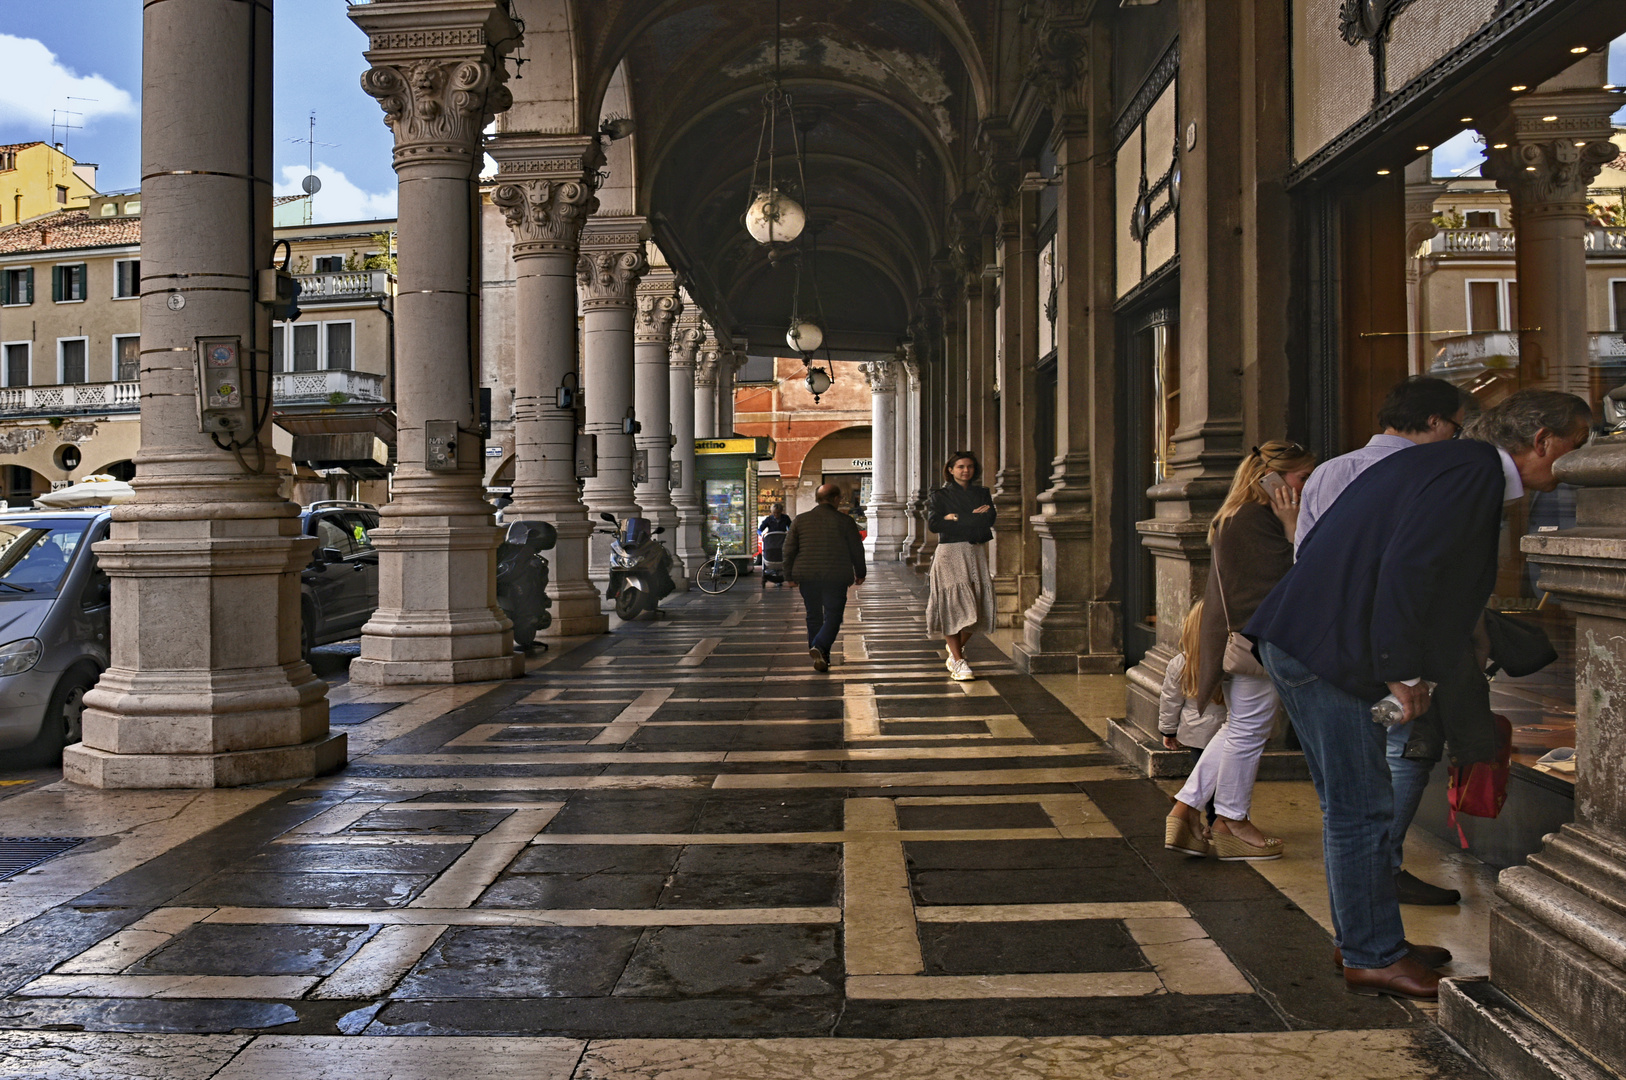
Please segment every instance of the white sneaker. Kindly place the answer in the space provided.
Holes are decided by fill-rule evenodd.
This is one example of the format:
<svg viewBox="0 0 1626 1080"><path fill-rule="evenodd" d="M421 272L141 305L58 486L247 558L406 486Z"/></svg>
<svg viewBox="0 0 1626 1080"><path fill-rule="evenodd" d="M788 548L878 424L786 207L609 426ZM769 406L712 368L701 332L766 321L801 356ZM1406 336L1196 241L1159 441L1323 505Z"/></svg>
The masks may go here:
<svg viewBox="0 0 1626 1080"><path fill-rule="evenodd" d="M968 662L961 660L955 662L950 670L951 678L956 681L973 681L975 676Z"/></svg>
<svg viewBox="0 0 1626 1080"><path fill-rule="evenodd" d="M954 672L957 661L951 657L946 658L946 670L951 674Z"/></svg>

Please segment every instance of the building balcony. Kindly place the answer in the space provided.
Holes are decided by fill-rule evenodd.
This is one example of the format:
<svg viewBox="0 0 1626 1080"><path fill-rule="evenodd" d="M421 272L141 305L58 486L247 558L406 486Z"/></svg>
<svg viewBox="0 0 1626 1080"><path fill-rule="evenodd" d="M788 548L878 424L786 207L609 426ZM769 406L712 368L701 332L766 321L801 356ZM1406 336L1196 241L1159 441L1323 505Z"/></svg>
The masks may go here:
<svg viewBox="0 0 1626 1080"><path fill-rule="evenodd" d="M1490 331L1443 339L1434 342L1438 349L1427 373L1465 387L1487 374L1511 376L1519 368L1520 344L1518 333L1509 331ZM1589 335L1587 366L1593 368L1626 367L1626 332L1594 332Z"/></svg>
<svg viewBox="0 0 1626 1080"><path fill-rule="evenodd" d="M294 275L301 288L300 305L328 302L343 302L374 299L391 295L391 275L382 269Z"/></svg>
<svg viewBox="0 0 1626 1080"><path fill-rule="evenodd" d="M46 385L0 389L0 416L57 416L65 414L139 412L140 385L138 381L125 382Z"/></svg>
<svg viewBox="0 0 1626 1080"><path fill-rule="evenodd" d="M381 403L387 400L384 393L384 376L365 371L345 370L319 370L279 373L273 375L273 400L279 404L316 404Z"/></svg>
<svg viewBox="0 0 1626 1080"><path fill-rule="evenodd" d="M1472 227L1470 228L1442 229L1429 241L1428 254L1434 256L1476 257L1493 256L1512 256L1516 250L1516 234L1513 228ZM1588 256L1607 257L1626 257L1626 227L1612 226L1590 226L1584 234L1584 246Z"/></svg>

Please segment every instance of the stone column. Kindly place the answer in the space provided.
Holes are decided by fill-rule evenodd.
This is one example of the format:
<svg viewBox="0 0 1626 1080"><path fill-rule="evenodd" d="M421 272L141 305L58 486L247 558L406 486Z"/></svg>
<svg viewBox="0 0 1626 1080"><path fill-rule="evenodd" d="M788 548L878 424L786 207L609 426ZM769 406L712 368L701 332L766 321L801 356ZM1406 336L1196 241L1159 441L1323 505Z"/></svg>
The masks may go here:
<svg viewBox="0 0 1626 1080"><path fill-rule="evenodd" d="M1057 119L1051 136L1057 160L1078 163L1064 171L1058 201L1056 244L1056 330L1057 344L1056 457L1049 463L1051 487L1038 497L1039 513L1032 520L1040 551L1040 593L1023 618L1023 640L1013 652L1017 665L1028 671L1114 673L1122 670L1118 605L1112 595L1111 508L1115 424L1114 257L1114 181L1111 164L1110 34L1094 31L1077 21L1047 16L1039 24L1028 77Z"/></svg>
<svg viewBox="0 0 1626 1080"><path fill-rule="evenodd" d="M298 508L279 497L277 464L268 427L270 314L253 300L257 273L271 264L271 110L272 18L269 6L173 0L144 9L142 164L145 212L139 473L134 502L115 508L112 538L97 545L97 556L112 582L111 666L84 699L83 740L63 753L65 779L100 788L218 787L260 783L331 771L346 761L346 736L329 734L326 686L301 659L300 572L315 544L300 535ZM200 430L196 392L200 339L227 339L243 366L246 386L257 391L262 411L224 439L242 442L241 457Z"/></svg>
<svg viewBox="0 0 1626 1080"><path fill-rule="evenodd" d="M1505 903L1491 909L1490 978L1452 978L1441 983L1440 1025L1494 1076L1554 1078L1616 1076L1626 1056L1626 924L1626 788L1620 763L1626 758L1626 718L1618 704L1626 692L1626 540L1621 539L1626 521L1626 435L1601 438L1563 458L1554 470L1561 481L1578 485L1575 529L1524 536L1521 545L1529 561L1542 568L1538 585L1577 617L1575 820L1547 838L1541 851L1500 874L1496 892Z"/></svg>
<svg viewBox="0 0 1626 1080"><path fill-rule="evenodd" d="M663 537L675 559L678 519L669 484L674 426L671 419L670 353L673 322L681 308L677 277L661 258L661 266L652 269L637 288L635 326L635 413L641 427L634 439L635 449L645 458L645 477L635 485L635 497L645 516L664 529ZM675 575L678 591L687 590L686 576L680 564Z"/></svg>
<svg viewBox="0 0 1626 1080"><path fill-rule="evenodd" d="M579 298L584 317L584 366L583 389L586 400L586 432L597 439L597 475L584 481L583 495L591 520L598 523L600 513L609 513L619 519L640 514L632 483L633 436L625 432L625 421L634 411L634 317L636 285L649 268L644 249L649 230L642 218L594 218L584 228L577 268ZM610 537L595 532L589 543L589 575L597 582L608 581Z"/></svg>
<svg viewBox="0 0 1626 1080"><path fill-rule="evenodd" d="M501 134L488 147L500 165L492 200L503 212L515 238L516 294L515 482L508 520L533 519L550 522L559 534L556 547L548 553L552 621L543 636L562 637L601 633L609 629L600 594L588 577L588 549L592 528L575 473L576 410L558 408L558 389L577 369L576 271L582 222L598 207L593 188L603 157L598 138Z"/></svg>
<svg viewBox="0 0 1626 1080"><path fill-rule="evenodd" d="M898 387L895 420L896 481L898 500L901 504L902 532L899 543L899 560L907 562L918 539L919 524L918 513L920 505L918 487L919 465L919 397L920 385L919 368L913 343L907 343L902 348L903 358L899 363Z"/></svg>
<svg viewBox="0 0 1626 1080"><path fill-rule="evenodd" d="M897 458L897 401L900 366L896 359L864 361L862 371L871 391L872 405L872 491L866 510L868 520L865 547L868 558L874 562L890 562L898 560L904 533L903 506L898 497L896 482Z"/></svg>
<svg viewBox="0 0 1626 1080"><path fill-rule="evenodd" d="M710 323L703 326L703 336L697 358L694 385L695 435L696 439L714 439L719 438L717 420L717 386L721 361L721 351Z"/></svg>
<svg viewBox="0 0 1626 1080"><path fill-rule="evenodd" d="M718 438L726 439L734 437L735 395L737 375L746 360L745 345L736 341L731 348L721 353L718 369L716 418Z"/></svg>
<svg viewBox="0 0 1626 1080"><path fill-rule="evenodd" d="M1589 352L1585 250L1587 187L1620 152L1612 141L1611 115L1619 106L1615 94L1599 89L1607 80L1607 54L1598 52L1499 111L1482 128L1489 148L1482 172L1511 193L1519 287L1520 383L1589 395L1586 362Z"/></svg>
<svg viewBox="0 0 1626 1080"><path fill-rule="evenodd" d="M698 310L686 297L673 330L669 364L669 392L673 436L676 441L672 454L673 484L671 494L678 522L675 552L685 566L686 578L691 578L706 557L701 540L701 529L704 513L696 488L695 417L697 352L704 337Z"/></svg>
<svg viewBox="0 0 1626 1080"><path fill-rule="evenodd" d="M510 103L502 61L493 42L516 42L518 33L496 0L396 0L352 7L350 16L371 38L362 88L378 100L395 135L394 163L399 186L396 400L398 445L392 500L382 510L383 526L371 535L380 554L379 606L363 630L361 657L349 668L352 681L370 684L480 681L521 675L524 660L513 651L511 624L496 605L495 562L500 535L483 492L483 443L478 431L478 179L484 126ZM454 437L440 466L430 456L431 425L449 425Z"/></svg>
<svg viewBox="0 0 1626 1080"><path fill-rule="evenodd" d="M916 453L917 473L914 491L913 509L916 519L916 540L909 558L910 564L923 571L929 568L931 558L936 546L936 536L926 525L927 502L936 472L941 466L938 450L944 438L940 429L944 410L942 373L947 363L947 349L941 347L935 361L919 365L918 375L920 390L917 399L919 407L919 445ZM952 335L944 344L952 342Z"/></svg>

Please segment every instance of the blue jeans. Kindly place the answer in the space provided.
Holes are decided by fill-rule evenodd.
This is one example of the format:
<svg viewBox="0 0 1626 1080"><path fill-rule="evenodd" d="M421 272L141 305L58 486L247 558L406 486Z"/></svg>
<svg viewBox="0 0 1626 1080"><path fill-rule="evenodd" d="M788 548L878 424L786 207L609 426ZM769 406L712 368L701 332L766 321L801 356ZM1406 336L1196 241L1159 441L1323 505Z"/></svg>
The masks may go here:
<svg viewBox="0 0 1626 1080"><path fill-rule="evenodd" d="M1432 763L1402 757L1414 725L1409 722L1389 729L1386 747L1386 756L1392 782L1394 798L1394 811L1392 857L1393 871L1398 874L1402 868L1405 836L1419 807L1432 772Z"/></svg>
<svg viewBox="0 0 1626 1080"><path fill-rule="evenodd" d="M1335 937L1347 966L1360 969L1382 968L1399 961L1407 952L1391 862L1395 791L1385 755L1386 730L1369 717L1372 704L1323 681L1296 659L1271 643L1260 643L1260 656L1294 722L1319 799L1324 821L1324 857Z"/></svg>
<svg viewBox="0 0 1626 1080"><path fill-rule="evenodd" d="M806 620L809 648L818 648L828 661L831 647L841 628L850 585L819 581L801 581L799 587L806 609Z"/></svg>

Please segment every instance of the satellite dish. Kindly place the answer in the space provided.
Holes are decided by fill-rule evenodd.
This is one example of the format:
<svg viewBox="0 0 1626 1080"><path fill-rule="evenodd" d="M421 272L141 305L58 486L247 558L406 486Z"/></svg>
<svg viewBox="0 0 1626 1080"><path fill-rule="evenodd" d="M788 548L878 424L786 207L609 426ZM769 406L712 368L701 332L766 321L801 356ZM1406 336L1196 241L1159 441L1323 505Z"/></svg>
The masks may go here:
<svg viewBox="0 0 1626 1080"><path fill-rule="evenodd" d="M308 195L313 195L319 191L321 187L321 183L319 179L316 175L312 174L306 176L301 183L302 190Z"/></svg>

